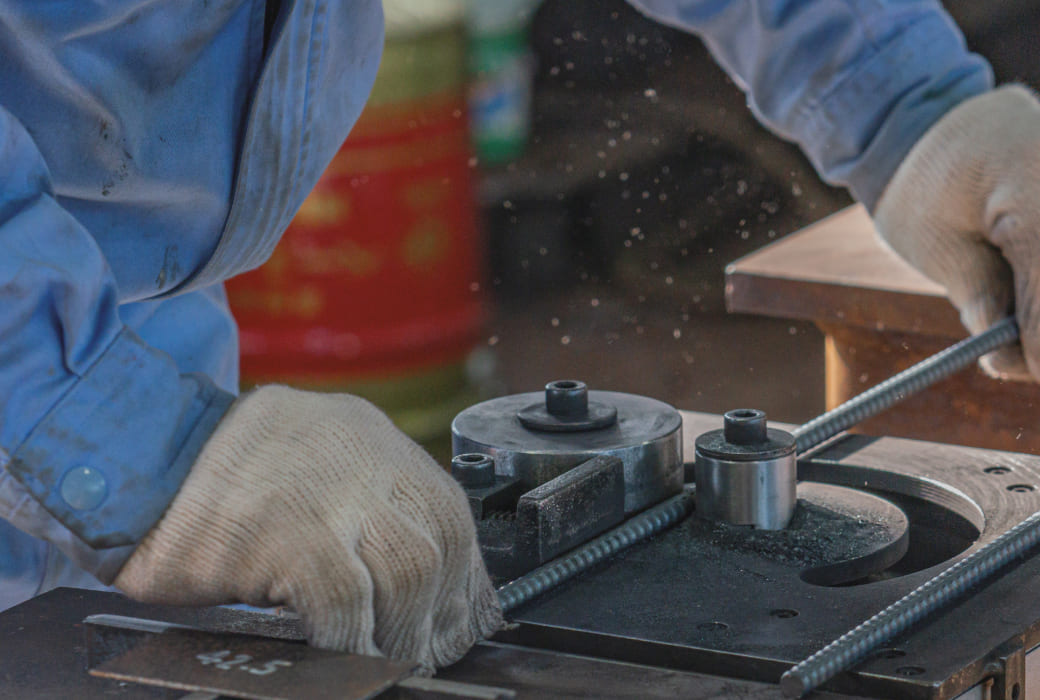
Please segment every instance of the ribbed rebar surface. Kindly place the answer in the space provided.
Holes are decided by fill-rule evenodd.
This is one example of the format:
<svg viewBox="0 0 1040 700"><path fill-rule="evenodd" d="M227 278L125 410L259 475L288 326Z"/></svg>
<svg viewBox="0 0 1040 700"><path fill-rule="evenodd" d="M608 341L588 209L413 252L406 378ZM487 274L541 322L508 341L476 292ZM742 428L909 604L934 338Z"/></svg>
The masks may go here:
<svg viewBox="0 0 1040 700"><path fill-rule="evenodd" d="M562 556L501 587L497 591L502 610L506 613L570 579L582 572L633 545L646 539L670 526L690 513L692 509L692 494L685 491L632 518L621 525Z"/></svg>
<svg viewBox="0 0 1040 700"><path fill-rule="evenodd" d="M1037 512L980 549L949 567L902 598L786 672L781 679L781 688L788 697L800 697L840 672L861 660L886 641L899 634L924 617L951 602L987 577L1026 552L1040 541L1040 512Z"/></svg>
<svg viewBox="0 0 1040 700"><path fill-rule="evenodd" d="M985 546L945 570L896 602L786 672L781 679L781 688L787 697L800 697L866 657L881 644L904 631L924 617L946 605L1040 541L1040 511ZM905 398L977 361L982 356L1018 339L1019 329L1013 318L999 322L986 331L947 348L794 430L798 452L804 452L845 429L884 410Z"/></svg>
<svg viewBox="0 0 1040 700"><path fill-rule="evenodd" d="M899 373L835 408L804 424L793 432L796 439L797 451L801 453L863 420L879 413L936 382L952 375L975 362L984 355L1017 340L1019 333L1017 324L1012 317L997 323L984 332L961 341Z"/></svg>

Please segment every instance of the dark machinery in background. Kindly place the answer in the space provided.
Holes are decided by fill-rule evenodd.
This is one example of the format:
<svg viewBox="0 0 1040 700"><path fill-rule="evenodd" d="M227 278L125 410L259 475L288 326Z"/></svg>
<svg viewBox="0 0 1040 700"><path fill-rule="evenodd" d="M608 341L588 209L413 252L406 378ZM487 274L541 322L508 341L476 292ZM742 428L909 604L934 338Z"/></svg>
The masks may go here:
<svg viewBox="0 0 1040 700"><path fill-rule="evenodd" d="M630 293L698 301L701 309L721 308L722 264L848 204L846 192L822 184L797 147L782 142L755 121L742 94L715 64L699 39L648 20L622 0L546 0L534 17L531 39L537 60L532 137L524 157L509 165L484 171L480 191L496 289L505 301L584 281L607 281ZM1036 29L1040 24L1040 4L1035 0L1009 0L996 3L949 0L943 3L965 33L971 48L990 59L999 82L1018 81L1040 88L1040 63L1036 59ZM688 273L691 256L718 255L718 273L709 279Z"/></svg>

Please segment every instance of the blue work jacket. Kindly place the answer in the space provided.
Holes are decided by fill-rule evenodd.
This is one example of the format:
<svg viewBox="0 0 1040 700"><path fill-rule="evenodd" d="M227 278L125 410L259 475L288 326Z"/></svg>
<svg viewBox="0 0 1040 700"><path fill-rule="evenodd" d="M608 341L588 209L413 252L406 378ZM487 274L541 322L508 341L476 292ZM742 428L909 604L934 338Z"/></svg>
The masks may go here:
<svg viewBox="0 0 1040 700"><path fill-rule="evenodd" d="M99 586L112 580L141 537L157 522L236 394L237 333L220 283L263 262L357 118L374 80L383 40L382 9L374 0L283 0L274 24L265 28L264 0L113 0L109 2L0 0L0 519L0 609L58 585ZM962 37L936 1L902 0L642 0L633 3L655 18L702 35L715 56L745 90L756 115L781 135L800 143L826 179L849 186L857 197L871 205L910 146L945 110L993 85L988 64L966 51Z"/></svg>

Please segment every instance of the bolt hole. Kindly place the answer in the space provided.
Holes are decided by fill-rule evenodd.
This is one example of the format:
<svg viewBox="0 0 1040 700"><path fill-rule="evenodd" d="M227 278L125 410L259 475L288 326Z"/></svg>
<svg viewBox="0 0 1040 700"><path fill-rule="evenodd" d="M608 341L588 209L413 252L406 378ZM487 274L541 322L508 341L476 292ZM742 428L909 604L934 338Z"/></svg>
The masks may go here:
<svg viewBox="0 0 1040 700"><path fill-rule="evenodd" d="M783 619L787 619L795 617L799 614L797 610L789 609L775 609L770 612L770 615L776 618Z"/></svg>
<svg viewBox="0 0 1040 700"><path fill-rule="evenodd" d="M925 673L925 668L918 666L901 666L896 669L897 674L908 677L921 675L921 674Z"/></svg>
<svg viewBox="0 0 1040 700"><path fill-rule="evenodd" d="M1008 491L1019 493L1031 492L1036 490L1036 487L1030 484L1014 484L1006 487Z"/></svg>
<svg viewBox="0 0 1040 700"><path fill-rule="evenodd" d="M472 464L483 462L487 459L486 455L475 453L469 453L455 456L455 460L463 463Z"/></svg>
<svg viewBox="0 0 1040 700"><path fill-rule="evenodd" d="M731 412L731 415L737 418L744 418L748 419L757 417L759 415L759 411L752 409L738 409Z"/></svg>
<svg viewBox="0 0 1040 700"><path fill-rule="evenodd" d="M903 650L895 648L886 648L877 652L876 656L880 658L891 659L902 658L906 656L906 652Z"/></svg>
<svg viewBox="0 0 1040 700"><path fill-rule="evenodd" d="M1019 700L1021 689L1020 684L1016 684L1012 686L1011 695L1011 700Z"/></svg>
<svg viewBox="0 0 1040 700"><path fill-rule="evenodd" d="M576 381L570 380L559 380L551 383L551 387L558 389L575 389L579 387L580 383Z"/></svg>
<svg viewBox="0 0 1040 700"><path fill-rule="evenodd" d="M1013 469L1010 467L998 465L985 468L983 471L988 474L995 475L1004 475L1010 473Z"/></svg>
<svg viewBox="0 0 1040 700"><path fill-rule="evenodd" d="M707 622L704 622L697 625L697 630L713 632L722 631L728 629L728 625L724 623L715 621L711 621Z"/></svg>

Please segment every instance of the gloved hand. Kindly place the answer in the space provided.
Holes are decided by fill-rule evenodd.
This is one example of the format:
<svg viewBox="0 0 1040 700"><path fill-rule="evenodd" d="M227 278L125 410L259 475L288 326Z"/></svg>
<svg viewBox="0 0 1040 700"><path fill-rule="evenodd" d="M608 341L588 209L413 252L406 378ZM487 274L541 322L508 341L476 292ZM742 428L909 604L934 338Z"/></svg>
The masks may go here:
<svg viewBox="0 0 1040 700"><path fill-rule="evenodd" d="M239 398L210 439L165 514L139 545L115 579L115 585L137 600L156 603L206 605L241 601L260 606L288 604L301 614L310 642L320 647L420 661L427 671L456 661L476 642L501 626L501 612L477 545L472 517L463 493L451 477L372 405L353 396L311 393L273 385Z"/></svg>
<svg viewBox="0 0 1040 700"><path fill-rule="evenodd" d="M969 331L975 334L1014 312L1020 325L1021 347L1002 350L983 358L983 367L992 375L1013 379L1040 379L1040 103L1029 90L1014 85L991 91L958 105L928 130L898 168L876 208L873 219L880 234L902 257L945 288Z"/></svg>

